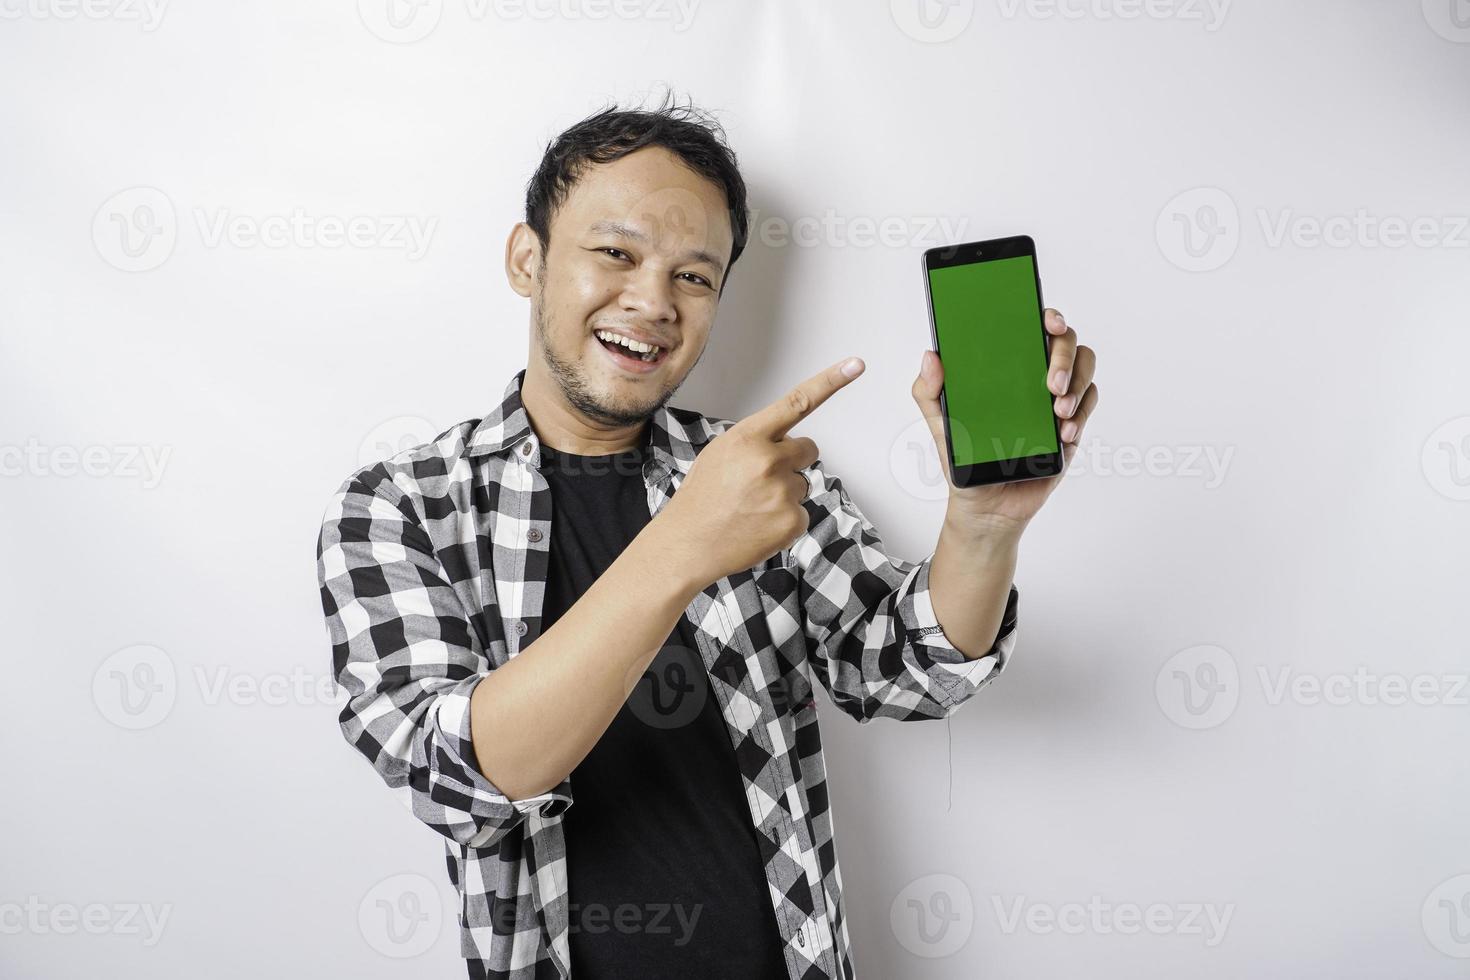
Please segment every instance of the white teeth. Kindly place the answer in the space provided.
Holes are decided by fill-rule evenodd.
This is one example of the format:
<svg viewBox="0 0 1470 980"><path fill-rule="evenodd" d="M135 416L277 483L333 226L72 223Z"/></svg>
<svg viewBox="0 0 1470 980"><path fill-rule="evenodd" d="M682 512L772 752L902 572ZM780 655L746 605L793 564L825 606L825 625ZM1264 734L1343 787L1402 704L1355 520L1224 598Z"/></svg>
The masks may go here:
<svg viewBox="0 0 1470 980"><path fill-rule="evenodd" d="M651 345L616 334L610 331L600 330L594 333L599 339L609 342L619 344L641 355L646 355L643 359L647 360L658 354L661 348L655 345Z"/></svg>

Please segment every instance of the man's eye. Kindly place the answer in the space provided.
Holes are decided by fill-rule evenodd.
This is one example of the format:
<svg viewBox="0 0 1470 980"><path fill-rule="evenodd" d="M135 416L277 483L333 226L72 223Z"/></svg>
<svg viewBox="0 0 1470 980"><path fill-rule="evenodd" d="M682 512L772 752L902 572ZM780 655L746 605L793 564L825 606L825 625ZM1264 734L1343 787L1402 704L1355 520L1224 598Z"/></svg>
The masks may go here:
<svg viewBox="0 0 1470 980"><path fill-rule="evenodd" d="M600 249L600 251L615 258L627 258L627 255L622 250L612 247L604 247Z"/></svg>
<svg viewBox="0 0 1470 980"><path fill-rule="evenodd" d="M712 284L705 278L696 274L690 273L686 273L682 274L689 277L695 282L708 287L712 288Z"/></svg>

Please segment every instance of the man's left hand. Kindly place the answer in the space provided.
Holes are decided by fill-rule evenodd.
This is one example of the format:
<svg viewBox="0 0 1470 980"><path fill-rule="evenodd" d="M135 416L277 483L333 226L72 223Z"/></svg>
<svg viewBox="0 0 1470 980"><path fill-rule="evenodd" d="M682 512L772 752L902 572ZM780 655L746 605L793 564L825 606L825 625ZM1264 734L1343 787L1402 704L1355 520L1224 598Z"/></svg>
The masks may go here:
<svg viewBox="0 0 1470 980"><path fill-rule="evenodd" d="M1063 473L1052 477L973 487L956 487L950 467L943 415L939 398L945 372L937 352L925 350L919 375L911 391L933 435L950 490L949 509L945 519L976 530L1020 533L1061 481ZM1053 410L1060 423L1064 465L1071 460L1099 397L1095 382L1096 355L1091 347L1077 345L1077 333L1057 310L1046 308L1042 322L1051 339L1046 383L1053 396Z"/></svg>

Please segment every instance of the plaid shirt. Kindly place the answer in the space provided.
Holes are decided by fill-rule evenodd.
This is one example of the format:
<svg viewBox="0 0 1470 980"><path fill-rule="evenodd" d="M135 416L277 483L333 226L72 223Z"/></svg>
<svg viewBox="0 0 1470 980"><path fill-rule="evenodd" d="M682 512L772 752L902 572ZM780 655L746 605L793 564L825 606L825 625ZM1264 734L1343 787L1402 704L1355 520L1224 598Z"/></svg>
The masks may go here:
<svg viewBox="0 0 1470 980"><path fill-rule="evenodd" d="M459 423L429 442L360 469L345 480L326 509L317 546L318 571L336 678L348 694L339 729L413 814L446 838L448 872L461 897L461 949L473 977L527 980L569 977L569 896L562 814L576 799L569 777L542 795L511 801L480 772L471 738L470 703L475 684L535 640L541 632L553 498L539 466L539 443L519 396L524 369L507 384L502 404L486 418ZM950 644L934 615L928 586L932 556L916 563L888 556L876 530L820 461L803 471L810 480L809 530L771 559L705 587L686 610L735 749L791 979L854 977L813 688L818 681L840 709L860 722L883 717L906 721L945 717L1001 671L1015 643L1016 588L1012 585L999 638L986 656L969 661ZM645 479L650 515L656 515L677 489L702 446L734 423L665 405L650 418Z"/></svg>

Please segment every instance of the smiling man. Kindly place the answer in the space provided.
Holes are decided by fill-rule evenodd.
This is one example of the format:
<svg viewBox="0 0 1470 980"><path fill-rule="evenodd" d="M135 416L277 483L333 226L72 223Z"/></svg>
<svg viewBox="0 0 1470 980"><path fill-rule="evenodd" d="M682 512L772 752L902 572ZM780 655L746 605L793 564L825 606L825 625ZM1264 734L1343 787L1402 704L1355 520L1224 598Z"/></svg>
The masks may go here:
<svg viewBox="0 0 1470 980"><path fill-rule="evenodd" d="M511 230L504 259L510 287L530 300L531 354L489 414L348 476L329 505L317 543L318 571L337 679L349 695L339 727L416 816L446 838L449 874L461 896L461 949L472 977L514 980L629 978L850 978L854 976L814 696L816 686L856 721L943 719L1001 671L1016 641L1016 552L1022 532L1061 478L967 489L953 486L936 550L919 563L892 556L810 440L789 431L862 373L862 361L847 356L738 422L667 405L707 347L719 300L749 231L744 181L717 125L693 108L667 104L651 111L604 110L553 140L528 187L525 219ZM1050 382L1069 460L1097 398L1093 354L1050 309ZM945 459L938 355L924 350L912 393Z"/></svg>

